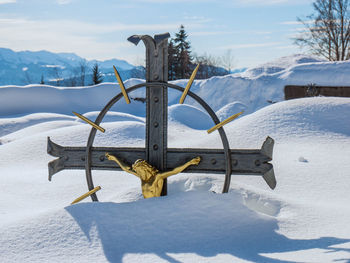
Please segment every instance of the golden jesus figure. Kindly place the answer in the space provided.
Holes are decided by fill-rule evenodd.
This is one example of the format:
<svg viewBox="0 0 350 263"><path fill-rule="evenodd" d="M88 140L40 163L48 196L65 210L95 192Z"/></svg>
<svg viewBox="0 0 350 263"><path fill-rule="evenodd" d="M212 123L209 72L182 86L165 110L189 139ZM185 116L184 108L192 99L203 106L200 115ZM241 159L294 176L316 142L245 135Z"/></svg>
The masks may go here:
<svg viewBox="0 0 350 263"><path fill-rule="evenodd" d="M132 166L132 168L122 162L116 157L107 153L105 154L108 160L114 161L119 165L121 169L140 178L141 182L142 191L144 198L159 197L161 193L163 187L164 179L170 176L180 173L184 170L191 165L198 165L202 159L200 157L196 157L184 164L170 171L165 172L161 172L154 167L149 164L144 160L139 159L135 161L135 162Z"/></svg>

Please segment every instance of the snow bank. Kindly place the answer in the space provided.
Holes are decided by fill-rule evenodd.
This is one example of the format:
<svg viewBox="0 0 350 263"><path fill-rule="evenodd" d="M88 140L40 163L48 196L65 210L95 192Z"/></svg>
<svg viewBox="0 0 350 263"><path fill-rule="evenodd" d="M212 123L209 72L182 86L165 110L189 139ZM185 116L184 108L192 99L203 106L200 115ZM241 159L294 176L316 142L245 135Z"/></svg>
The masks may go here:
<svg viewBox="0 0 350 263"><path fill-rule="evenodd" d="M229 104L238 101L246 106L246 113L251 113L267 105L271 102L282 101L284 97L283 86L292 84L303 85L314 83L318 85L350 85L349 73L350 69L350 61L340 62L321 62L311 57L297 55L283 58L274 62L248 70L247 72L219 77L215 77L205 80L195 80L191 90L203 99L216 111ZM64 114L70 114L73 110L82 113L101 110L111 98L121 91L116 83L104 83L96 86L69 88L30 85L22 87L16 86L10 86L0 87L0 116L5 117L32 113L45 112ZM123 99L114 106L113 111L123 112L143 117L145 116L145 106L142 102L133 100L131 105L127 105ZM181 94L179 91L169 89L169 105L178 104ZM130 93L131 98L145 97L144 88ZM141 83L143 80L131 79L125 82L126 87ZM171 83L185 87L188 80L178 80ZM199 107L189 96L185 103Z"/></svg>
<svg viewBox="0 0 350 263"><path fill-rule="evenodd" d="M0 120L0 180L3 191L0 200L0 248L1 262L235 262L347 262L350 257L349 199L350 169L350 98L318 97L279 102L263 108L266 98L275 99L282 94L283 82L301 80L307 76L326 82L340 83L349 68L348 62L336 63L305 61L309 63L290 66L277 72L247 77L233 75L196 82L192 90L208 101L222 119L243 109L250 113L224 126L231 148L259 148L267 135L275 139L273 162L278 187L272 192L260 176L232 176L229 194L221 195L224 175L198 174L180 174L169 178L168 197L142 199L139 178L122 172L93 171L94 184L103 187L98 193L101 203L91 203L88 199L77 205L68 206L72 200L87 191L84 171L76 170L63 171L54 176L52 183L48 182L47 163L54 158L46 154L47 136L62 146L85 146L91 127L83 123L70 113L72 109L94 119L107 100L119 92L115 84L76 89L41 87L44 95L53 92L53 105L40 99L39 87L0 87L1 108L4 112L3 102L11 107L11 95L19 96L23 90L29 100L22 99L22 104L13 105ZM208 135L206 131L210 118L188 97L185 105L178 105L179 92L171 91L169 95L169 147L223 148L217 132ZM126 106L122 100L105 118L101 124L107 131L97 135L93 146L116 146L143 147L145 143L144 103L136 102ZM35 108L52 113L33 113L31 106ZM140 90L130 97L144 96L144 91ZM78 89L81 98L71 98ZM130 80L127 85L133 85L141 80ZM175 83L185 85L186 81L180 80ZM8 117L17 114L25 116L12 118ZM122 113L117 109L128 109ZM300 62L303 58L294 58Z"/></svg>

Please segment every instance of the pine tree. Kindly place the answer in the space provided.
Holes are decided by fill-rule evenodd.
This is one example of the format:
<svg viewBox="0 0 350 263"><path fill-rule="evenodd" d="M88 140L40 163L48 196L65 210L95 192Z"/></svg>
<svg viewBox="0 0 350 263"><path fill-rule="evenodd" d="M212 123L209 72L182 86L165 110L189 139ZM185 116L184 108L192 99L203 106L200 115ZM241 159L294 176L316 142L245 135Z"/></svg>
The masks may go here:
<svg viewBox="0 0 350 263"><path fill-rule="evenodd" d="M176 57L175 70L176 78L188 78L191 74L190 65L192 61L191 52L190 47L191 49L190 42L186 40L188 36L185 30L183 25L181 25L178 33L176 33L174 41L175 45L176 53Z"/></svg>
<svg viewBox="0 0 350 263"><path fill-rule="evenodd" d="M43 84L41 85L45 84L44 79L44 77L42 73L41 78L40 84Z"/></svg>
<svg viewBox="0 0 350 263"><path fill-rule="evenodd" d="M92 69L92 74L93 72L92 79L94 85L101 83L103 81L103 77L101 72L100 71L97 63L96 62Z"/></svg>
<svg viewBox="0 0 350 263"><path fill-rule="evenodd" d="M176 78L176 67L177 55L177 51L175 47L173 39L171 39L168 45L168 79L171 80L175 80Z"/></svg>

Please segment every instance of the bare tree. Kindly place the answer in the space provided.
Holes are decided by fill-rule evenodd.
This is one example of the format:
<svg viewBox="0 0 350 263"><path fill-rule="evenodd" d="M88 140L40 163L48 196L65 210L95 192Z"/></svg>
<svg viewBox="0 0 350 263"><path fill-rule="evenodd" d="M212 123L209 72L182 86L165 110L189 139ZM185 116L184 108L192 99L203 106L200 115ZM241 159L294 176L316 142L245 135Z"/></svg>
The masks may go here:
<svg viewBox="0 0 350 263"><path fill-rule="evenodd" d="M313 4L313 6L315 13L308 16L306 20L298 18L298 21L304 24L306 31L302 33L294 39L296 44L302 47L308 47L311 52L319 56L322 56L331 61L335 61L346 60L350 58L350 51L349 47L350 37L350 23L349 0L316 0Z"/></svg>
<svg viewBox="0 0 350 263"><path fill-rule="evenodd" d="M52 73L54 77L53 81L56 81L56 86L60 86L61 85L61 81L63 80L62 76L62 72L60 70L59 66L54 66L52 69L53 72Z"/></svg>
<svg viewBox="0 0 350 263"><path fill-rule="evenodd" d="M85 86L85 79L87 67L87 62L85 60L81 60L79 64L80 74L80 78L81 86Z"/></svg>
<svg viewBox="0 0 350 263"><path fill-rule="evenodd" d="M234 55L233 57L232 49L228 49L221 58L220 60L221 64L228 72L229 73L231 73L232 68L234 64Z"/></svg>

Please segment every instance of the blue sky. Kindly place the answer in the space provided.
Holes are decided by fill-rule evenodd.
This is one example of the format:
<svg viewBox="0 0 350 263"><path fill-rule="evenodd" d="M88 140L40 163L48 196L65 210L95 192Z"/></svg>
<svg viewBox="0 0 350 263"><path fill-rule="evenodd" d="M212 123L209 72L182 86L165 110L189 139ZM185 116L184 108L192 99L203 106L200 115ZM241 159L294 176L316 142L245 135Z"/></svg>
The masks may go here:
<svg viewBox="0 0 350 263"><path fill-rule="evenodd" d="M235 67L250 67L283 56L302 52L299 48L293 45L292 37L303 27L295 21L297 16L303 17L312 13L312 0L132 0L116 1L108 0L0 0L0 47L10 48L17 51L24 50L29 50L33 51L44 50L55 52L72 52L85 58L103 60L113 58L124 59L133 64L143 64L145 50L143 45L135 46L125 40L132 34L147 34L151 35L169 32L173 38L182 23L186 27L193 52L200 55L205 53L218 57L223 56L228 50L232 50Z"/></svg>

